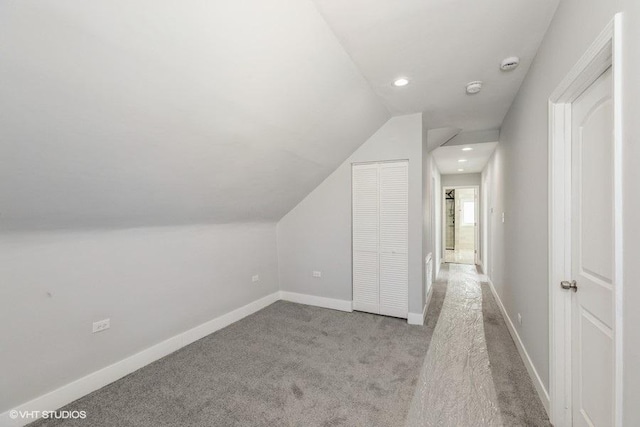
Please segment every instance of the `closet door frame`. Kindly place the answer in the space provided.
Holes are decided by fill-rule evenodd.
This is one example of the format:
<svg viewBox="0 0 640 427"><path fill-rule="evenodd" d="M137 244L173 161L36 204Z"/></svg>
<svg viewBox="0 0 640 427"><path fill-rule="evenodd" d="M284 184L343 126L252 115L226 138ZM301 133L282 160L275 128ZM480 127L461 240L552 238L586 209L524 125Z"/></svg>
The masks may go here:
<svg viewBox="0 0 640 427"><path fill-rule="evenodd" d="M351 221L352 229L352 291L353 309L357 311L361 311L403 318L408 318L409 304L408 291L409 285L409 242L408 238L409 232L408 228L409 216L408 208L409 188L409 159L395 159L391 160L364 162L356 162L352 163L351 183L352 195L352 201L351 205L352 209ZM380 226L381 228L380 211L380 175L381 165L389 165L395 163L402 163L406 169L407 179L406 189L407 193L407 222L406 259L406 263L405 267L406 271L406 302L402 308L397 307L393 308L382 305L380 299L381 259ZM354 210L354 172L356 167L369 166L377 170L377 212L378 216L377 227L377 260L376 264L377 270L375 275L377 282L376 290L378 298L377 303L373 306L368 304L364 304L356 299L356 276L355 276L357 249L354 244L354 228L355 223Z"/></svg>

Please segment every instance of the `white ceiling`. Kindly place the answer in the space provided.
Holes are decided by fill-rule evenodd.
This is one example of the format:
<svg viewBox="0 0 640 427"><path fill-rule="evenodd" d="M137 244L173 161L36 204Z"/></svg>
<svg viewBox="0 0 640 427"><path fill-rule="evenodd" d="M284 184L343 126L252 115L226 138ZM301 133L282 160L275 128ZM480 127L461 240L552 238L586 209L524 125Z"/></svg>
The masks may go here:
<svg viewBox="0 0 640 427"><path fill-rule="evenodd" d="M387 120L390 114L362 76L310 0L176 1L138 0L23 0L0 2L0 229L155 225L185 223L277 220L292 208Z"/></svg>
<svg viewBox="0 0 640 427"><path fill-rule="evenodd" d="M24 0L0 2L0 229L100 227L277 220L298 203L393 114L425 112L428 128L447 127L461 131L498 128L517 90L558 0L347 0L199 1L193 0ZM500 73L497 65L503 57L514 54L523 57L523 65L513 73ZM485 80L485 90L473 98L464 95L464 84L475 79ZM391 81L402 74L412 79L408 87L392 88Z"/></svg>
<svg viewBox="0 0 640 427"><path fill-rule="evenodd" d="M452 0L314 0L319 9L363 74L394 115L423 112L429 128L451 127L469 131L473 130L498 129L533 59L559 0L484 0L480 1ZM502 72L498 66L503 59L515 55L521 58L521 67L511 72ZM482 92L471 97L465 94L465 84L476 79L485 82ZM405 76L411 80L410 85L400 88L394 87L392 83L398 76Z"/></svg>
<svg viewBox="0 0 640 427"><path fill-rule="evenodd" d="M496 147L499 142L489 142L467 145L455 145L451 146L447 145L435 149L432 153L437 166L441 174L445 175L450 174L456 174L477 173L482 172ZM461 151L466 147L474 149L471 151ZM460 158L466 160L465 162L459 162ZM457 171L462 168L465 171Z"/></svg>

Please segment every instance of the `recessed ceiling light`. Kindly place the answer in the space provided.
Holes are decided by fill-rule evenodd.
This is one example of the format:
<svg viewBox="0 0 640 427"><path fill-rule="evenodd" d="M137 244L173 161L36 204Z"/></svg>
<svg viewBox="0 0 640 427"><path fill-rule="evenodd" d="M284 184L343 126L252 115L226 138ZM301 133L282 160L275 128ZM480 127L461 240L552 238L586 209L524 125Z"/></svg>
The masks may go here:
<svg viewBox="0 0 640 427"><path fill-rule="evenodd" d="M458 172L462 172L465 170L463 169L458 169Z"/></svg>
<svg viewBox="0 0 640 427"><path fill-rule="evenodd" d="M463 151L471 151L474 149L470 147L466 147L461 150Z"/></svg>
<svg viewBox="0 0 640 427"><path fill-rule="evenodd" d="M467 160L465 159L459 159L458 162L461 163L467 162Z"/></svg>
<svg viewBox="0 0 640 427"><path fill-rule="evenodd" d="M476 94L482 89L482 81L472 81L474 82L469 82L466 87L466 92L471 95Z"/></svg>
<svg viewBox="0 0 640 427"><path fill-rule="evenodd" d="M406 86L409 82L410 81L406 78L399 78L394 81L394 86L399 87Z"/></svg>

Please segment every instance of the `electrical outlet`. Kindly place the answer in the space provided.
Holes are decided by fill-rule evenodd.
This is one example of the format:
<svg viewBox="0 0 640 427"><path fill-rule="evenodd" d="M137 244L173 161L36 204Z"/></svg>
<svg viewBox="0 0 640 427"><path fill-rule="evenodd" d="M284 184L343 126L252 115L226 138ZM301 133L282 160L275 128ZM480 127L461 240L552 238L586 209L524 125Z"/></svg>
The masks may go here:
<svg viewBox="0 0 640 427"><path fill-rule="evenodd" d="M258 275L253 275L252 278L252 282L256 282L260 281L260 276Z"/></svg>
<svg viewBox="0 0 640 427"><path fill-rule="evenodd" d="M110 319L106 319L94 322L93 321L93 325L92 332L95 333L100 332L110 328Z"/></svg>
<svg viewBox="0 0 640 427"><path fill-rule="evenodd" d="M313 271L312 274L313 277L316 278L321 278L322 275L321 271Z"/></svg>
<svg viewBox="0 0 640 427"><path fill-rule="evenodd" d="M506 213L502 212L502 216L501 220L502 218L502 223L505 223L505 214Z"/></svg>
<svg viewBox="0 0 640 427"><path fill-rule="evenodd" d="M517 320L519 325L521 326L522 324L522 317L520 313L518 313L517 316Z"/></svg>

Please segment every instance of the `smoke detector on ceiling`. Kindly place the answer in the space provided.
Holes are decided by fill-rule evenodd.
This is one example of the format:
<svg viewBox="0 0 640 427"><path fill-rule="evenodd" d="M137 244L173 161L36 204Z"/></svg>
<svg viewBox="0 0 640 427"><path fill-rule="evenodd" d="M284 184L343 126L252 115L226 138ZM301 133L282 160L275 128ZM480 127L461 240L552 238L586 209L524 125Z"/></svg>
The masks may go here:
<svg viewBox="0 0 640 427"><path fill-rule="evenodd" d="M502 61L500 66L501 70L505 71L509 71L513 70L518 67L520 60L518 57L514 56L513 57L509 57L505 59Z"/></svg>
<svg viewBox="0 0 640 427"><path fill-rule="evenodd" d="M467 94L476 94L481 91L482 85L482 81L474 81L467 84L466 89Z"/></svg>

